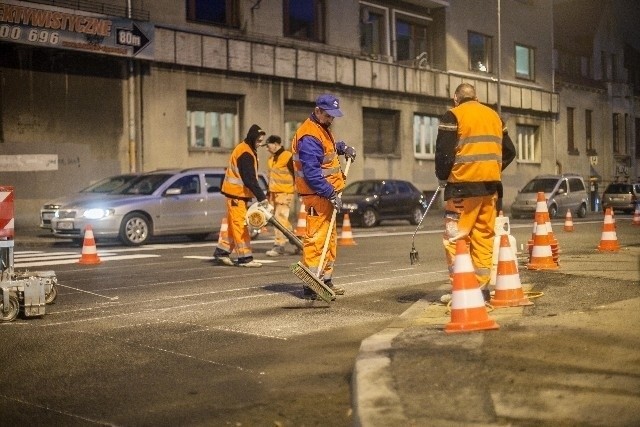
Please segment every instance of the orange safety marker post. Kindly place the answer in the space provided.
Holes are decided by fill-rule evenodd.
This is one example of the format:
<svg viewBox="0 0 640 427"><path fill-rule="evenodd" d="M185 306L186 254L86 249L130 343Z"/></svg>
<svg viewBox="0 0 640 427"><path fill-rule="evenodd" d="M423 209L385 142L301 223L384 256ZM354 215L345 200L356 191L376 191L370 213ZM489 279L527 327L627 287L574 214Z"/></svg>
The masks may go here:
<svg viewBox="0 0 640 427"><path fill-rule="evenodd" d="M461 239L456 242L456 253L454 261L453 272L451 310L451 320L445 327L445 333L456 333L498 329L499 326L493 319L489 318L484 299L475 274L475 269L472 262L466 242Z"/></svg>
<svg viewBox="0 0 640 427"><path fill-rule="evenodd" d="M220 229L218 237L218 246L222 248L227 248L231 245L229 244L228 231L228 221L226 216L222 218Z"/></svg>
<svg viewBox="0 0 640 427"><path fill-rule="evenodd" d="M537 217L536 232L529 262L526 267L531 270L553 270L558 269L558 265L554 261L546 225L542 217Z"/></svg>
<svg viewBox="0 0 640 427"><path fill-rule="evenodd" d="M566 212L564 227L564 231L569 232L570 232L574 231L574 227L572 219L572 217L570 209L567 209L567 214Z"/></svg>
<svg viewBox="0 0 640 427"><path fill-rule="evenodd" d="M640 203L637 203L636 206L632 222L633 225L640 226Z"/></svg>
<svg viewBox="0 0 640 427"><path fill-rule="evenodd" d="M519 275L515 256L513 252L507 235L502 235L500 239L500 246L499 250L496 282L494 295L489 303L495 307L509 307L534 305L524 294Z"/></svg>
<svg viewBox="0 0 640 427"><path fill-rule="evenodd" d="M300 209L298 215L296 227L295 234L297 237L301 237L305 236L306 232L306 216L307 216L305 207L304 203L300 203Z"/></svg>
<svg viewBox="0 0 640 427"><path fill-rule="evenodd" d="M619 251L620 247L618 242L615 228L615 224L611 208L607 208L605 215L604 220L600 243L597 249L600 251L607 251L614 252Z"/></svg>
<svg viewBox="0 0 640 427"><path fill-rule="evenodd" d="M78 262L80 264L89 265L102 263L97 253L97 249L91 225L86 225L85 230L82 251L81 256Z"/></svg>
<svg viewBox="0 0 640 427"><path fill-rule="evenodd" d="M0 239L13 240L15 236L15 232L14 205L15 195L13 186L0 186Z"/></svg>
<svg viewBox="0 0 640 427"><path fill-rule="evenodd" d="M345 213L344 216L341 235L338 239L338 244L343 246L347 246L358 245L353 238L350 220L348 213Z"/></svg>

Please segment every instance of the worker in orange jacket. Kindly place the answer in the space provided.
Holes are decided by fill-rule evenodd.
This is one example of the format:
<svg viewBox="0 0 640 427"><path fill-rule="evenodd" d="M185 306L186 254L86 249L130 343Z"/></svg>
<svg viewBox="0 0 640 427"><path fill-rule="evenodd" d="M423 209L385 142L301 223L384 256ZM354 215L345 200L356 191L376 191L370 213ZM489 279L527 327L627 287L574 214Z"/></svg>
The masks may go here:
<svg viewBox="0 0 640 427"><path fill-rule="evenodd" d="M218 243L213 255L215 263L223 265L247 267L261 267L262 264L254 260L252 252L250 235L246 221L247 204L251 199L256 198L258 202L268 209L268 201L258 182L257 173L258 168L257 149L262 143L265 133L258 125L254 124L250 128L245 139L238 144L232 151L226 171L221 191L226 197L226 201L228 228L228 241L221 239ZM237 254L237 261L233 261L230 256L234 250Z"/></svg>
<svg viewBox="0 0 640 427"><path fill-rule="evenodd" d="M340 165L338 155L343 155L348 159L355 160L356 153L354 148L346 145L343 141L336 142L330 128L334 118L343 116L338 99L329 93L318 96L313 112L296 131L292 144L295 175L295 187L305 206L307 217L305 234L303 238L303 247L302 262L310 271L323 279L324 283L338 295L344 295L344 289L333 285L332 276L337 253L336 249L337 229L334 222L333 230L328 228L334 210L340 211L342 204L340 193L345 185L345 178ZM319 265L320 259L327 234L330 234L330 242L324 265ZM303 294L305 298L313 299L317 296L309 287L303 286Z"/></svg>
<svg viewBox="0 0 640 427"><path fill-rule="evenodd" d="M292 226L289 220L290 211L293 204L295 188L294 187L294 170L292 153L283 147L281 138L276 135L271 135L266 140L265 144L267 149L271 155L268 160L269 176L269 181L268 196L269 204L274 207L274 215L277 221L289 230L292 230ZM285 246L289 239L276 227L275 232L273 248L266 252L266 256L275 257L285 254Z"/></svg>
<svg viewBox="0 0 640 427"><path fill-rule="evenodd" d="M445 211L445 231L442 238L450 273L452 274L457 240L464 239L468 244L477 279L485 301L490 299L489 283L492 264L492 257L497 200L502 196L501 173L512 162L516 154L515 148L501 119L494 110L477 101L475 89L471 84L463 83L457 87L453 97L454 106L441 118L436 142L435 161L436 176L444 189Z"/></svg>

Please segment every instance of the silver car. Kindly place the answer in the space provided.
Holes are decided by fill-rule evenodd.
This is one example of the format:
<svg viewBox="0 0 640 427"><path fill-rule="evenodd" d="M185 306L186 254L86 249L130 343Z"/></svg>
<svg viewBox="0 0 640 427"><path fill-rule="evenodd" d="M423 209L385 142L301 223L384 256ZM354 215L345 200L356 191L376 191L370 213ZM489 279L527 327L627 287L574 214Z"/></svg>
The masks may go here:
<svg viewBox="0 0 640 427"><path fill-rule="evenodd" d="M79 243L83 240L85 226L90 225L96 240L107 239L118 239L127 245L136 246L146 244L151 236L186 235L195 240L204 240L210 233L219 231L222 219L226 214L225 196L220 193L225 172L225 168L195 168L182 170L160 170L140 175L116 193L108 193L97 199L87 200L83 199L68 203L57 211L51 222L54 237L70 238ZM266 182L261 175L258 180L265 189Z"/></svg>
<svg viewBox="0 0 640 427"><path fill-rule="evenodd" d="M564 216L568 210L582 219L587 215L588 196L583 179L580 175L572 174L564 174L562 175L541 175L537 176L529 182L520 190L511 206L511 216L515 219L522 217L533 218L536 210L538 192L543 192L547 202L547 206L550 218L556 218L559 213Z"/></svg>
<svg viewBox="0 0 640 427"><path fill-rule="evenodd" d="M86 200L97 199L105 194L119 190L139 174L131 173L133 174L122 174L108 177L101 180L88 187L81 190L75 194L58 197L52 201L45 203L40 210L40 228L51 229L51 221L54 216L56 211L65 205L72 201L77 202L81 200Z"/></svg>

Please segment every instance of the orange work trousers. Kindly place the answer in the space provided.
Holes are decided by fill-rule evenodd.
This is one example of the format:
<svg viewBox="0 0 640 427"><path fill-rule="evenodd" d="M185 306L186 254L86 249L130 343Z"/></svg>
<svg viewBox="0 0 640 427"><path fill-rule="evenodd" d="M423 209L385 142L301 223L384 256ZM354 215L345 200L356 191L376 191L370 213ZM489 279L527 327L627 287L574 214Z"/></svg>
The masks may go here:
<svg viewBox="0 0 640 427"><path fill-rule="evenodd" d="M492 255L495 231L494 231L496 212L497 193L493 195L469 197L461 199L448 199L445 204L445 231L443 237L443 241L450 277L453 277L453 268L456 251L456 241L462 239L467 242L478 282L481 289L489 285L492 262Z"/></svg>
<svg viewBox="0 0 640 427"><path fill-rule="evenodd" d="M334 221L333 229L329 230L329 226L334 208L329 200L316 195L302 196L302 202L304 203L307 215L305 235L303 237L303 244L302 261L304 265L308 267L310 271L325 281L331 280L337 253L337 228ZM319 265L322 252L326 237L330 232L330 239L323 267Z"/></svg>
<svg viewBox="0 0 640 427"><path fill-rule="evenodd" d="M269 193L269 202L274 208L274 215L276 220L288 230L292 230L292 226L289 220L289 217L294 195L291 193ZM285 246L288 241L288 239L279 229L275 228L274 244L277 246Z"/></svg>
<svg viewBox="0 0 640 427"><path fill-rule="evenodd" d="M248 229L245 218L247 209L247 202L238 199L226 198L228 229L228 240L221 238L216 247L229 253L236 251L238 258L253 257L252 252L250 235Z"/></svg>

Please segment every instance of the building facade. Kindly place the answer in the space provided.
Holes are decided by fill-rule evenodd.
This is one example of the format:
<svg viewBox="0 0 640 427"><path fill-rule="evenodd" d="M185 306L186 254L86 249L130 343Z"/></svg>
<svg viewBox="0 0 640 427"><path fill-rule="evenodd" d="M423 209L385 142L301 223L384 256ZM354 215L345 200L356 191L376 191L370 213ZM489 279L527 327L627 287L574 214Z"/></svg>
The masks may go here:
<svg viewBox="0 0 640 427"><path fill-rule="evenodd" d="M579 156L560 148L566 131L565 110L590 105L600 115L599 103L611 101L600 92L566 85L556 89L554 66L560 56L554 48L554 11L549 0L270 0L190 0L34 1L0 0L0 184L16 188L16 226L37 224L39 207L52 197L78 190L101 177L129 171L141 172L172 167L225 166L232 149L254 122L271 134L281 135L287 146L295 129L311 112L316 95L329 91L340 97L345 116L333 122L335 136L356 147L359 155L350 172L350 179L395 177L412 181L425 192L436 188L433 162L438 119L451 105L452 90L462 81L475 84L480 101L500 110L518 150L518 159L506 170L504 178L506 207L526 181L539 173L577 172L589 178L593 166L602 180L610 179L602 167L617 156L607 151L606 138L595 140L598 162L591 167L591 151L578 149ZM610 125L592 116L593 136ZM621 118L636 124L635 111ZM265 170L267 153L260 152L261 169ZM636 99L627 92L627 104ZM627 64L619 58L620 70Z"/></svg>

